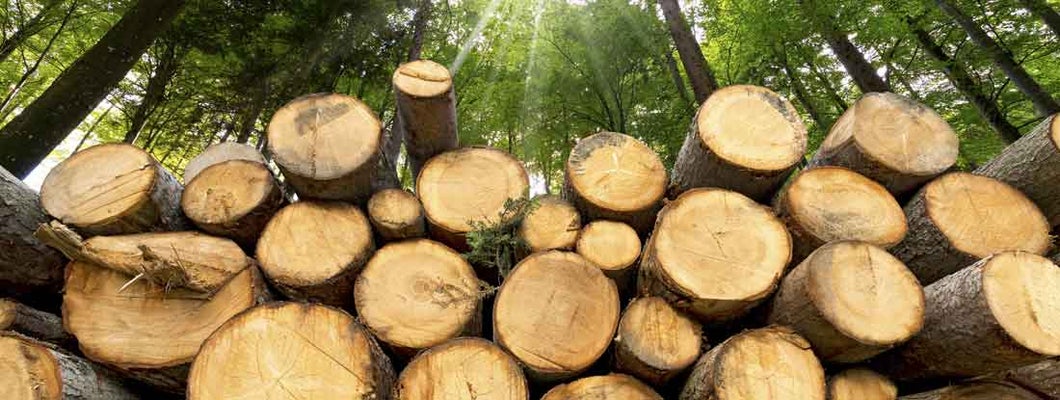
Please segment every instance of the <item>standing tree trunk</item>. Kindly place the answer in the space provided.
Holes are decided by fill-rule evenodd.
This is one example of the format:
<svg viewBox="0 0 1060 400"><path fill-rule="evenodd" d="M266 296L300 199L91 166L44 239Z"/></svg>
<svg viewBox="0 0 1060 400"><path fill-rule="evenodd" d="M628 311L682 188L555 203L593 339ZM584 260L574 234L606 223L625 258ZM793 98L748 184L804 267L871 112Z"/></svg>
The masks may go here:
<svg viewBox="0 0 1060 400"><path fill-rule="evenodd" d="M97 43L76 61L40 96L21 113L0 130L0 163L18 177L25 177L80 123L125 75L155 38L161 33L178 14L186 0L139 0Z"/></svg>
<svg viewBox="0 0 1060 400"><path fill-rule="evenodd" d="M165 97L166 88L177 72L183 52L176 44L166 43L163 49L163 53L148 81L143 98L133 115L129 128L126 132L123 142L134 144L141 131L149 118Z"/></svg>
<svg viewBox="0 0 1060 400"><path fill-rule="evenodd" d="M938 7L952 18L959 24L974 43L983 50L1025 96L1029 98L1040 116L1045 116L1060 112L1060 104L1032 78L1022 66L1014 60L1011 53L1002 47L992 38L970 17L949 0L934 0Z"/></svg>
<svg viewBox="0 0 1060 400"><path fill-rule="evenodd" d="M269 84L267 78L263 78L261 86L255 90L251 99L244 107L244 111L239 123L238 130L237 143L245 144L249 142L250 137L254 130L258 119L264 108L269 92Z"/></svg>
<svg viewBox="0 0 1060 400"><path fill-rule="evenodd" d="M926 30L915 25L910 19L908 23L914 35L928 54L938 62L939 66L955 88L963 94L975 107L980 116L989 123L1005 142L1012 143L1020 138L1020 131L1008 121L996 102L981 91L979 86L975 83L967 71L954 59L946 53L944 48L934 41L931 36Z"/></svg>
<svg viewBox="0 0 1060 400"><path fill-rule="evenodd" d="M703 103L718 86L712 71L703 54L699 44L685 20L677 0L658 0L668 25L672 37L676 46L683 65L691 83L696 98L697 104Z"/></svg>
<svg viewBox="0 0 1060 400"><path fill-rule="evenodd" d="M1044 0L1019 0L1021 4L1037 16L1043 19L1043 21L1048 28L1053 31L1057 38L1060 39L1060 14L1048 5L1048 3Z"/></svg>
<svg viewBox="0 0 1060 400"><path fill-rule="evenodd" d="M680 71L674 58L671 50L668 49L664 54L665 60L665 65L670 74L675 86L675 89L683 101L687 103L690 99L682 77Z"/></svg>
<svg viewBox="0 0 1060 400"><path fill-rule="evenodd" d="M797 75L796 71L790 65L785 55L779 62L781 65L788 79L796 98L803 106L816 124L817 130L824 132L829 128L831 122L825 121L822 114L814 103L801 79Z"/></svg>
<svg viewBox="0 0 1060 400"><path fill-rule="evenodd" d="M60 291L63 277L64 259L60 253L49 248L33 237L33 233L39 224L47 222L49 218L39 204L38 195L18 179L0 167L0 219L4 222L0 224L0 297L13 297L36 306L54 309L57 304L55 298Z"/></svg>
<svg viewBox="0 0 1060 400"><path fill-rule="evenodd" d="M876 68L867 60L862 52L850 40L845 32L839 32L830 16L821 22L820 32L827 42L829 47L844 67L862 93L879 92L891 92L892 90L889 84L876 73Z"/></svg>

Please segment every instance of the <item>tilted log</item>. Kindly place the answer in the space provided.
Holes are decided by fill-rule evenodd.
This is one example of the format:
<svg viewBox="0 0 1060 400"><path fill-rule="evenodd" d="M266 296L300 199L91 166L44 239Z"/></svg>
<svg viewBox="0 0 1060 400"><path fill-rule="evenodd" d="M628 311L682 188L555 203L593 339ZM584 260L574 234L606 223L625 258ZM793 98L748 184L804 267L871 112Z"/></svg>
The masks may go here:
<svg viewBox="0 0 1060 400"><path fill-rule="evenodd" d="M491 399L502 400L525 400L529 398L527 382L520 367L510 355L492 342L478 338L459 338L431 348L417 355L401 373L398 379L393 396L395 400L445 400L468 397L487 396Z"/></svg>
<svg viewBox="0 0 1060 400"><path fill-rule="evenodd" d="M418 60L399 65L393 76L393 84L395 91L397 120L403 130L405 145L413 175L417 176L427 161L433 156L457 148L458 144L456 103L452 79L448 68L435 62L427 60Z"/></svg>
<svg viewBox="0 0 1060 400"><path fill-rule="evenodd" d="M1009 184L1030 198L1040 208L1052 227L1060 226L1060 191L1055 183L1060 181L1060 121L1055 113L1041 122L1034 129L1006 148L997 156L977 169L973 173L996 179Z"/></svg>
<svg viewBox="0 0 1060 400"><path fill-rule="evenodd" d="M231 160L217 163L202 170L194 179L187 183L181 199L181 206L186 216L202 230L215 235L231 238L245 248L252 249L265 226L271 218L286 202L279 183L265 165L255 161Z"/></svg>
<svg viewBox="0 0 1060 400"><path fill-rule="evenodd" d="M1042 394L1050 398L1060 398L1060 358L1052 358L1047 360L1036 363L1015 368L994 375L991 377L1015 383L1024 388L1032 390L1036 393Z"/></svg>
<svg viewBox="0 0 1060 400"><path fill-rule="evenodd" d="M70 334L64 330L61 316L38 310L10 299L0 299L0 331L10 331L19 333L40 341L55 345L71 351L76 351L77 347L76 339Z"/></svg>
<svg viewBox="0 0 1060 400"><path fill-rule="evenodd" d="M0 209L0 257L0 296L15 298L34 305L56 308L61 287L65 261L61 253L41 243L33 234L39 224L46 223L49 219L40 206L38 195L21 181L0 166Z"/></svg>
<svg viewBox="0 0 1060 400"><path fill-rule="evenodd" d="M142 398L126 386L119 375L110 370L60 349L20 335L0 332L0 398L7 400L48 400L71 399L98 400L134 400Z"/></svg>

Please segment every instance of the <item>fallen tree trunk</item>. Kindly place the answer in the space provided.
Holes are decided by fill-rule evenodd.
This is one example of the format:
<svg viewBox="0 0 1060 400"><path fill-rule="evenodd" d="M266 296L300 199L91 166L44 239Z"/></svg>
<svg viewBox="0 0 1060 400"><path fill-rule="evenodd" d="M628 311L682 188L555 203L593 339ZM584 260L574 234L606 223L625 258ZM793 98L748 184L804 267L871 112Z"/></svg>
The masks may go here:
<svg viewBox="0 0 1060 400"><path fill-rule="evenodd" d="M399 189L385 189L375 193L370 199L367 206L368 217L377 234L386 242L425 237L426 233L426 228L423 208L418 199L415 195L407 191Z"/></svg>
<svg viewBox="0 0 1060 400"><path fill-rule="evenodd" d="M879 359L876 365L894 379L904 381L938 378L971 377L1002 371L1060 355L1060 324L1055 323L1060 312L1060 268L1043 257L1023 252L1004 252L992 256L934 283L925 289L926 301L925 322L923 330L903 346Z"/></svg>
<svg viewBox="0 0 1060 400"><path fill-rule="evenodd" d="M427 60L417 60L400 65L393 75L393 86L395 90L397 119L404 134L404 140L413 176L418 176L422 168L431 157L458 147L456 102L451 75L446 67L435 62Z"/></svg>
<svg viewBox="0 0 1060 400"><path fill-rule="evenodd" d="M362 204L367 201L370 196L382 139L382 125L375 113L358 99L344 95L323 93L303 96L289 102L276 112L267 127L267 147L288 182L302 199L342 200Z"/></svg>
<svg viewBox="0 0 1060 400"><path fill-rule="evenodd" d="M175 177L163 168L152 156L140 149L126 144L102 144L75 153L51 170L41 187L41 204L48 213L66 224L89 236L98 235L113 235L157 231L185 230L189 226L179 206L182 188Z"/></svg>
<svg viewBox="0 0 1060 400"><path fill-rule="evenodd" d="M638 280L638 289L641 295L653 295L661 297L704 322L716 322L739 317L766 298L777 286L790 259L791 239L782 222L767 208L738 193L720 189L699 188L687 191L661 210L654 231L648 241L641 259Z"/></svg>
<svg viewBox="0 0 1060 400"><path fill-rule="evenodd" d="M769 400L797 399L824 400L826 395L824 371L805 340L785 327L768 327L745 331L728 339L699 358L679 397L680 400L702 400L728 398L739 398Z"/></svg>
<svg viewBox="0 0 1060 400"><path fill-rule="evenodd" d="M481 332L481 312L480 303L483 289L472 267L460 254L437 242L424 239L417 239L390 244L377 251L357 277L353 296L358 317L365 326L397 354L408 357L419 351L444 343L458 336L478 336Z"/></svg>
<svg viewBox="0 0 1060 400"><path fill-rule="evenodd" d="M635 291L636 263L640 255L642 245L636 231L625 223L603 220L597 220L585 226L579 234L576 244L576 252L601 269L605 275L614 281L621 295L625 296L631 294Z"/></svg>
<svg viewBox="0 0 1060 400"><path fill-rule="evenodd" d="M202 170L194 179L187 183L181 199L181 206L186 216L202 230L215 235L231 238L245 248L253 249L263 229L270 219L286 202L279 183L265 165L256 161L232 160L217 163Z"/></svg>
<svg viewBox="0 0 1060 400"><path fill-rule="evenodd" d="M369 333L353 318L340 310L317 304L277 302L253 308L229 320L207 339L191 368L188 383L188 399L275 398L337 399L389 399L394 379L394 373L390 361Z"/></svg>
<svg viewBox="0 0 1060 400"><path fill-rule="evenodd" d="M1008 185L993 179L955 171L931 182L905 206L909 233L903 241L891 249L892 253L905 263L923 285L927 285L997 252L1019 250L1041 255L1046 253L1050 247L1049 224L1035 205L1021 193Z"/></svg>
<svg viewBox="0 0 1060 400"><path fill-rule="evenodd" d="M994 375L996 378L1015 383L1021 387L1033 390L1036 393L1042 394L1049 398L1055 399L1060 397L1060 358L1053 358L1041 362L1016 368Z"/></svg>
<svg viewBox="0 0 1060 400"><path fill-rule="evenodd" d="M766 88L747 85L734 85L715 91L701 106L674 164L672 182L676 195L697 187L714 187L738 192L758 201L768 201L803 158L807 144L807 133L795 108L785 99Z"/></svg>
<svg viewBox="0 0 1060 400"><path fill-rule="evenodd" d="M0 296L15 298L39 307L58 308L55 298L60 292L65 261L60 253L39 242L32 234L40 223L46 223L49 219L39 205L38 195L21 181L0 166L0 209L0 257Z"/></svg>
<svg viewBox="0 0 1060 400"><path fill-rule="evenodd" d="M506 152L489 147L468 147L446 152L432 158L424 167L417 179L417 194L424 208L431 238L447 245L458 251L465 251L469 249L466 242L466 234L476 229L475 225L495 223L500 219L507 202L526 197L529 189L529 177L521 162Z"/></svg>
<svg viewBox="0 0 1060 400"><path fill-rule="evenodd" d="M249 145L235 142L223 142L211 145L205 149L185 166L183 177L183 182L186 184L190 183L200 172L213 165L227 161L238 160L242 160L260 163L264 165L266 161L262 154L255 148Z"/></svg>
<svg viewBox="0 0 1060 400"><path fill-rule="evenodd" d="M605 219L627 223L642 235L650 231L666 188L667 173L657 154L643 142L624 134L609 132L601 132L579 140L572 150L566 164L563 197L572 203L586 221Z"/></svg>
<svg viewBox="0 0 1060 400"><path fill-rule="evenodd" d="M494 304L493 325L494 341L512 354L524 367L531 380L546 382L577 376L600 358L607 349L615 332L619 317L619 298L614 284L597 268L575 253L550 251L531 255L519 263L500 287Z"/></svg>
<svg viewBox="0 0 1060 400"><path fill-rule="evenodd" d="M226 284L209 299L203 299L200 293L179 289L168 290L144 280L131 281L132 277L113 270L74 260L68 267L63 304L63 319L65 329L76 337L84 354L90 359L116 368L123 374L164 391L175 393L184 393L188 365L195 357L204 340L223 323L244 310L264 301L269 297L257 268L246 268Z"/></svg>
<svg viewBox="0 0 1060 400"><path fill-rule="evenodd" d="M547 392L540 400L577 400L601 398L612 400L662 400L663 398L650 387L630 376L621 374L611 374L607 375L586 377L569 383L558 385Z"/></svg>
<svg viewBox="0 0 1060 400"><path fill-rule="evenodd" d="M532 253L553 250L573 250L580 230L582 226L580 214L572 205L558 196L552 195L542 195L533 199L534 207L525 217L518 228L517 235L526 244L528 252Z"/></svg>
<svg viewBox="0 0 1060 400"><path fill-rule="evenodd" d="M431 348L419 354L405 367L397 381L393 396L395 400L447 400L456 398L475 397L477 393L495 400L529 400L528 385L520 367L510 355L492 342L478 338L459 338Z"/></svg>
<svg viewBox="0 0 1060 400"><path fill-rule="evenodd" d="M266 277L280 292L290 298L327 304L352 309L354 302L354 281L375 250L370 224L358 207L346 203L300 201L287 206L279 211L269 222L262 234L257 246L256 256Z"/></svg>
<svg viewBox="0 0 1060 400"><path fill-rule="evenodd" d="M1027 196L1037 205L1053 227L1060 225L1060 191L1055 183L1060 181L1060 131L1060 120L1054 115L1044 120L1030 132L1008 147L1000 154L976 170L976 174L993 178L1009 184Z"/></svg>
<svg viewBox="0 0 1060 400"><path fill-rule="evenodd" d="M871 370L862 368L844 370L828 379L827 388L827 400L896 400L898 392L897 387L890 379Z"/></svg>
<svg viewBox="0 0 1060 400"><path fill-rule="evenodd" d="M914 275L898 260L879 247L864 242L840 241L821 246L787 275L772 302L771 310L767 318L769 323L791 327L812 344L814 351L822 361L836 363L853 363L866 360L913 337L921 328L924 322L924 294Z"/></svg>
<svg viewBox="0 0 1060 400"><path fill-rule="evenodd" d="M693 364L698 358L703 341L700 325L676 310L663 299L656 297L646 297L633 300L622 315L615 340L615 369L628 373L658 387L664 385Z"/></svg>
<svg viewBox="0 0 1060 400"><path fill-rule="evenodd" d="M76 351L77 347L76 339L64 330L62 320L60 316L38 310L9 299L0 299L0 331L10 331L25 335L38 340L58 346L70 351Z"/></svg>
<svg viewBox="0 0 1060 400"><path fill-rule="evenodd" d="M7 333L0 333L0 361L3 365L3 372L0 376L0 393L6 399L36 399L47 400L70 399L101 400L132 400L141 398L122 383L121 377L112 371L52 346L18 335Z"/></svg>
<svg viewBox="0 0 1060 400"><path fill-rule="evenodd" d="M946 387L932 391L901 396L899 400L1048 400L1009 382L989 381L978 381Z"/></svg>
<svg viewBox="0 0 1060 400"><path fill-rule="evenodd" d="M958 154L958 138L950 126L930 108L902 96L892 93L867 93L848 109L833 125L817 153L810 162L811 167L834 165L848 168L880 183L899 199L955 165Z"/></svg>
<svg viewBox="0 0 1060 400"><path fill-rule="evenodd" d="M887 249L897 244L905 237L907 230L906 218L901 207L891 194L881 185L850 170L839 167L820 167L800 172L779 194L774 208L777 214L786 224L791 234L793 243L793 262L797 263L826 243L841 240L854 240L866 242Z"/></svg>

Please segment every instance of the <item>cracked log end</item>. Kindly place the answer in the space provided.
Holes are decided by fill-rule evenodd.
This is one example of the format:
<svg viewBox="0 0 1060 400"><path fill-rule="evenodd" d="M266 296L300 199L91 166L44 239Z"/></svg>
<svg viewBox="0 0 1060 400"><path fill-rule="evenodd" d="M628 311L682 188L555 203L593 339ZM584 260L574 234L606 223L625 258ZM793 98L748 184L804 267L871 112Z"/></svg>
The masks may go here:
<svg viewBox="0 0 1060 400"><path fill-rule="evenodd" d="M492 342L478 338L458 338L427 350L415 357L401 373L395 389L395 400L443 400L468 398L473 399L479 398L497 400L525 400L529 398L527 383L520 367L510 355Z"/></svg>

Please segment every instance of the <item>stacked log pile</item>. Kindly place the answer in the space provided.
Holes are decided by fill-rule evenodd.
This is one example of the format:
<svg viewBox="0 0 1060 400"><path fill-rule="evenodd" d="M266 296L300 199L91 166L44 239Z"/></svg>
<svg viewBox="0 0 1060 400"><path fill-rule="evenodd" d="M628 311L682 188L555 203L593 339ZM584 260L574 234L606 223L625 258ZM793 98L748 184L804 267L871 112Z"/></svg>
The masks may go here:
<svg viewBox="0 0 1060 400"><path fill-rule="evenodd" d="M1060 395L1060 269L1047 257L1060 203L1054 177L1060 176L1059 125L1053 116L976 172L949 171L956 161L957 136L933 110L896 94L867 94L841 116L808 167L800 169L807 143L805 128L787 100L763 87L736 86L719 90L700 107L672 171L644 141L622 133L592 132L575 144L565 165L562 195L530 196L532 176L518 159L498 148L458 146L453 77L438 63L420 61L403 65L394 75L399 126L415 175L414 189L373 189L383 152L382 126L375 112L355 97L320 93L295 99L277 111L267 127L269 159L245 145L215 144L189 164L182 184L147 153L130 145L104 144L80 151L51 170L38 197L6 172L0 175L0 252L0 398L149 399L164 393L191 398L542 399L1053 399Z"/></svg>

